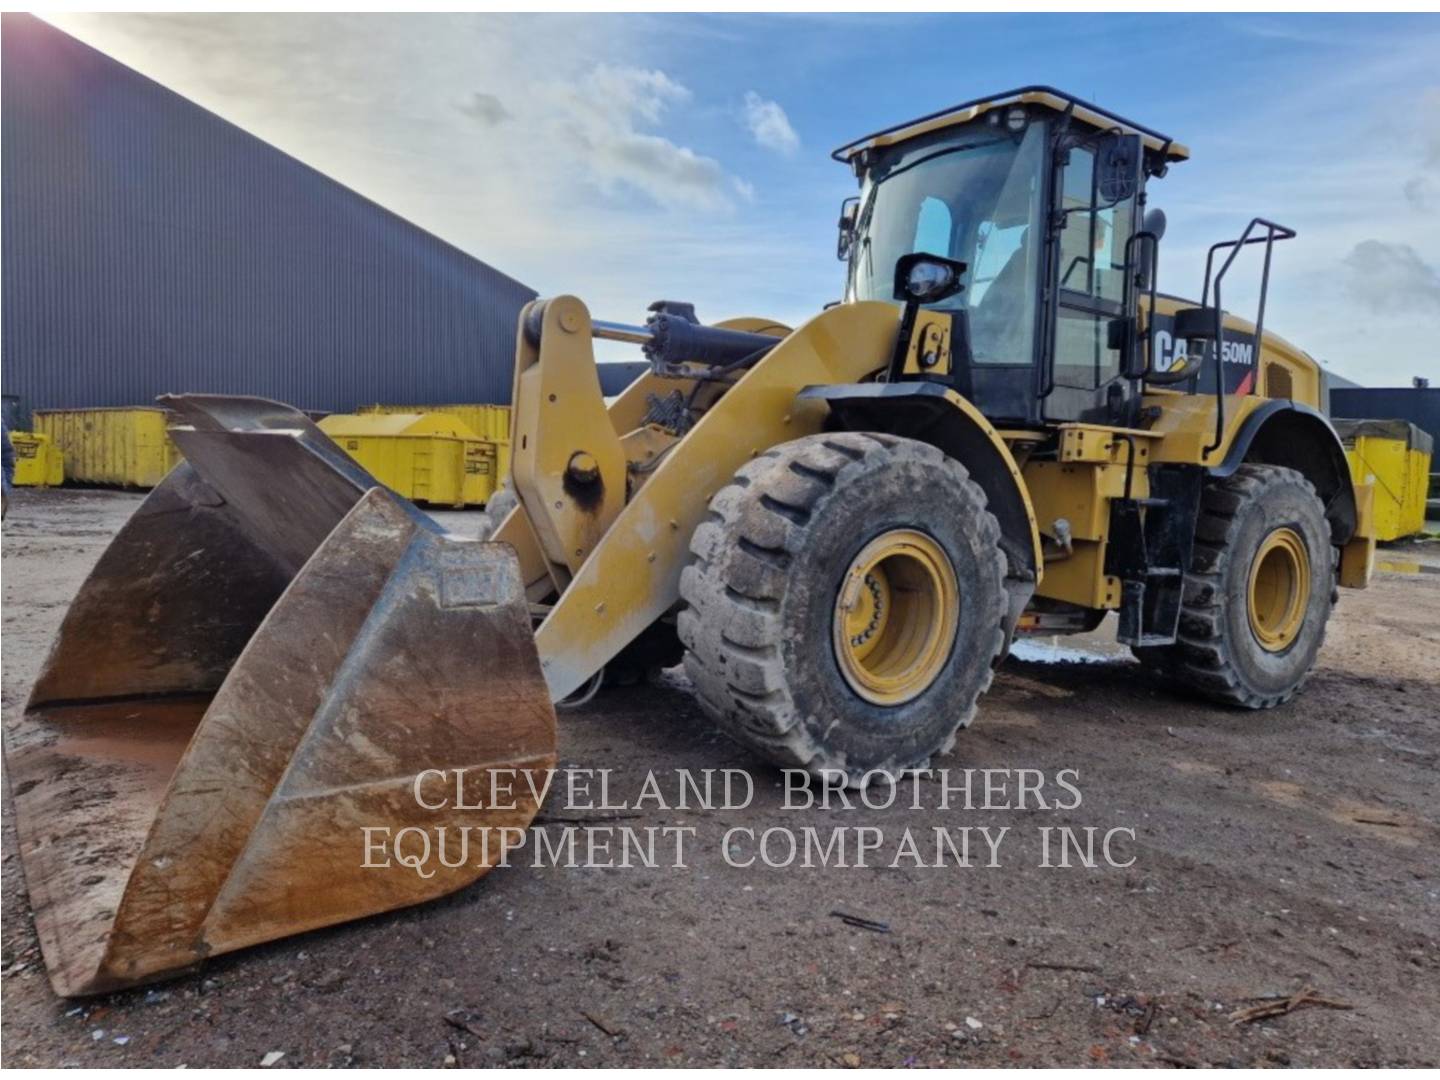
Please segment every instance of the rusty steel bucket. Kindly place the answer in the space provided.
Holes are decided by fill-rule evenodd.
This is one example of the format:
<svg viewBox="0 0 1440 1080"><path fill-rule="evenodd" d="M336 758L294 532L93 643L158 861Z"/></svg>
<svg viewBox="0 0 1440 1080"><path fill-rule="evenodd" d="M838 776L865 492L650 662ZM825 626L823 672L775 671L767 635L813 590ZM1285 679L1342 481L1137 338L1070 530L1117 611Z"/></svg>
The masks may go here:
<svg viewBox="0 0 1440 1080"><path fill-rule="evenodd" d="M52 984L64 997L105 991L175 973L210 955L442 896L480 877L532 819L555 755L555 718L540 667L514 550L448 535L434 521L374 481L301 413L262 399L187 395L160 399L172 413L171 435L186 458L146 499L101 558L70 607L23 715L6 727L5 756L29 898ZM483 828L487 842L468 844L468 858L432 859L419 869L390 858L385 841L412 826L431 837Z"/></svg>

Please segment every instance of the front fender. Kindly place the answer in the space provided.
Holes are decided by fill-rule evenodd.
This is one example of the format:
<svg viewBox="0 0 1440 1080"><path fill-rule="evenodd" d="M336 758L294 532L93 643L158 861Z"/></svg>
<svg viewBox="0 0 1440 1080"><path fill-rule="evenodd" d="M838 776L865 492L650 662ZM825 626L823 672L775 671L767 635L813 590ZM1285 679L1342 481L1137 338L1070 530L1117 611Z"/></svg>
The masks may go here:
<svg viewBox="0 0 1440 1080"><path fill-rule="evenodd" d="M970 475L986 494L988 508L996 516L1001 530L1001 546L1008 563L1006 587L1010 600L1005 626L1005 655L1021 615L1042 578L1044 566L1039 527L1020 470L1003 439L989 421L967 398L938 383L919 381L809 386L798 395L801 402L824 402L830 409L833 421L850 430L879 431L927 442L964 464Z"/></svg>
<svg viewBox="0 0 1440 1080"><path fill-rule="evenodd" d="M967 398L938 383L916 382L868 383L808 387L798 395L801 400L825 402L840 425L850 430L881 431L930 443L965 465L974 481L985 491L989 508L999 522L1011 577L1038 583L1043 573L1041 538L1033 508L1020 471L1006 444L992 424Z"/></svg>

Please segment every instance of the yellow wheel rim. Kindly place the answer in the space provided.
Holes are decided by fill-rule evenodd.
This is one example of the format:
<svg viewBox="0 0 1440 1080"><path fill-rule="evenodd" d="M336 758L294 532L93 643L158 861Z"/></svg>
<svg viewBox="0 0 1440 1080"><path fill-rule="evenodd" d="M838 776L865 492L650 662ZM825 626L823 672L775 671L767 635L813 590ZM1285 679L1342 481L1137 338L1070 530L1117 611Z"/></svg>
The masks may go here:
<svg viewBox="0 0 1440 1080"><path fill-rule="evenodd" d="M1250 625L1253 635L1263 648L1271 652L1280 652L1293 643L1303 625L1310 591L1310 565L1308 551L1300 535L1288 526L1272 531L1260 545L1251 567L1248 591Z"/></svg>
<svg viewBox="0 0 1440 1080"><path fill-rule="evenodd" d="M834 647L843 676L855 692L868 701L887 706L899 705L918 696L934 682L950 655L959 622L959 593L954 569L944 550L929 536L913 529L896 529L878 536L863 548L846 571L837 596L833 624Z"/></svg>

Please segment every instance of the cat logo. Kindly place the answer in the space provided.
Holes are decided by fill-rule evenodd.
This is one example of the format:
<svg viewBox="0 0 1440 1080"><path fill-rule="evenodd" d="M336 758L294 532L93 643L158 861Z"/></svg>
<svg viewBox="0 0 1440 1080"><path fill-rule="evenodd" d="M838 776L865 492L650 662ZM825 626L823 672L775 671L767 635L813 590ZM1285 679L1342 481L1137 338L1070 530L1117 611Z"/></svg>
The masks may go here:
<svg viewBox="0 0 1440 1080"><path fill-rule="evenodd" d="M1155 336L1155 370L1162 372L1184 369L1188 362L1188 344L1185 338L1175 339L1168 330L1157 329Z"/></svg>
<svg viewBox="0 0 1440 1080"><path fill-rule="evenodd" d="M1162 372L1182 369L1191 362L1188 341L1183 338L1174 338L1169 331L1157 329L1155 336L1155 370ZM1249 367L1254 363L1254 343L1227 340L1222 343L1222 356L1224 363ZM1198 343L1194 361L1197 368L1204 355L1203 343Z"/></svg>

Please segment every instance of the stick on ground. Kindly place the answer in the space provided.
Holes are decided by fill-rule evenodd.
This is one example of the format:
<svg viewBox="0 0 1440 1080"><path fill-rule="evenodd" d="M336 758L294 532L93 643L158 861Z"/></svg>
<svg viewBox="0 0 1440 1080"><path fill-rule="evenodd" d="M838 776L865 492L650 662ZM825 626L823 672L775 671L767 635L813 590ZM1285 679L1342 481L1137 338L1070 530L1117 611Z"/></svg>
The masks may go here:
<svg viewBox="0 0 1440 1080"><path fill-rule="evenodd" d="M1349 1003L1320 997L1312 987L1307 986L1288 997L1276 997L1262 1000L1260 1004L1236 1010L1229 1014L1229 1019L1236 1025L1253 1022L1276 1016L1286 1015L1298 1008L1309 1005L1344 1010L1349 1010L1355 1007Z"/></svg>

